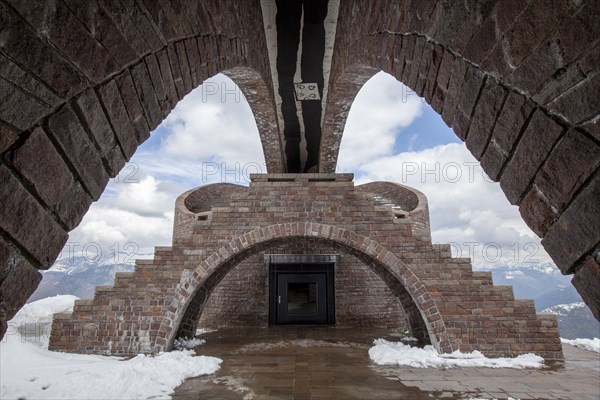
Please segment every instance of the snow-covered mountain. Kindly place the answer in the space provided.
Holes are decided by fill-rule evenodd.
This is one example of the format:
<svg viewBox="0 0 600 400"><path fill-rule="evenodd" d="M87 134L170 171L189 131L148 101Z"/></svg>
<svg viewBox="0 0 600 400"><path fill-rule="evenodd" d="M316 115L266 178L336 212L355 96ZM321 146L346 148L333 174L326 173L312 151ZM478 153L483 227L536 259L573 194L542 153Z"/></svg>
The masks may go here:
<svg viewBox="0 0 600 400"><path fill-rule="evenodd" d="M567 339L600 337L600 323L594 317L590 310L585 304L576 290L571 284L572 276L565 276L552 264L537 263L524 266L498 266L488 270L492 272L494 284L499 285L511 285L516 298L523 298L534 299L537 312L548 312L556 314L561 337Z"/></svg>
<svg viewBox="0 0 600 400"><path fill-rule="evenodd" d="M111 256L102 258L98 257L78 256L73 256L58 259L50 269L46 271L42 271L43 278L39 286L29 299L27 303L52 296L67 294L76 296L80 298L93 298L96 285L113 285L116 272L130 272L134 270L133 259L131 261L125 257L115 257Z"/></svg>
<svg viewBox="0 0 600 400"><path fill-rule="evenodd" d="M541 263L517 266L498 266L488 269L474 268L478 270L487 270L492 272L494 284L499 285L508 285L512 286L516 298L521 298L534 299L537 311L539 311L558 304L563 304L583 301L570 282L573 276L564 276L553 264Z"/></svg>
<svg viewBox="0 0 600 400"><path fill-rule="evenodd" d="M556 305L542 311L555 314L559 325L561 337L567 339L585 338L587 339L600 338L600 323L596 320L588 307L582 302L577 302L573 303Z"/></svg>

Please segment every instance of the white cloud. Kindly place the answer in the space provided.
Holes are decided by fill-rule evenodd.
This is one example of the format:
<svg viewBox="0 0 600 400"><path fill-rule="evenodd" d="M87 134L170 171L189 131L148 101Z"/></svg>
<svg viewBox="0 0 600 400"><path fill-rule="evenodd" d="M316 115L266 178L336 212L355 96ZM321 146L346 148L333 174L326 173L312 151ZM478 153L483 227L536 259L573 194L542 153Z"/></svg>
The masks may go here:
<svg viewBox="0 0 600 400"><path fill-rule="evenodd" d="M188 161L213 161L233 163L257 162L264 166L264 158L257 128L252 112L247 102L233 81L224 75L219 74L185 97L175 108L162 124L169 132L161 142L161 151L174 159L182 158Z"/></svg>
<svg viewBox="0 0 600 400"><path fill-rule="evenodd" d="M155 245L171 245L174 203L177 195L184 190L176 184L159 181L152 176L147 175L139 178L138 182L120 182L110 181L109 186L110 195L105 195L97 202L93 204L81 223L70 235L67 251L72 251L77 254L86 248L93 250L95 256L99 248L105 256L126 250L128 252L135 248L136 253L143 254L151 253Z"/></svg>
<svg viewBox="0 0 600 400"><path fill-rule="evenodd" d="M464 144L452 143L436 146L420 151L410 151L394 154L394 143L400 139L412 143L417 139L413 128L408 135L405 128L421 115L424 105L421 99L390 75L380 73L366 83L357 96L349 115L340 149L339 160L340 169L356 173L356 184L379 180L396 182L417 188L425 194L429 201L433 242L452 243L455 255L471 256L477 266L492 266L497 263L506 264L528 263L534 261L549 262L550 258L541 247L539 238L528 228L521 218L517 208L508 202L498 184L490 181Z"/></svg>
<svg viewBox="0 0 600 400"><path fill-rule="evenodd" d="M346 171L374 158L391 154L397 136L400 130L410 125L422 112L423 103L420 98L390 75L380 72L367 81L359 92L350 110L341 143L338 165L340 170Z"/></svg>
<svg viewBox="0 0 600 400"><path fill-rule="evenodd" d="M111 181L100 200L93 204L81 223L71 234L66 251L80 252L86 245L96 252L99 247L104 254L114 254L115 249L129 253L134 245L139 256L152 255L154 246L171 244L175 201L178 195L193 187L220 181L248 183L250 173L265 172L262 148L256 124L250 107L236 85L224 75L217 75L189 94L178 104L153 135L160 133L158 145L141 147L117 177Z"/></svg>
<svg viewBox="0 0 600 400"><path fill-rule="evenodd" d="M397 182L421 190L427 197L429 202L433 242L441 243L453 243L455 254L473 258L477 266L492 266L496 263L509 264L531 262L536 259L542 262L548 262L549 258L541 246L540 241L526 225L521 218L517 208L508 202L498 184L490 181L464 144L452 144L438 146L418 152L405 152L364 162L357 170L357 183L383 180Z"/></svg>

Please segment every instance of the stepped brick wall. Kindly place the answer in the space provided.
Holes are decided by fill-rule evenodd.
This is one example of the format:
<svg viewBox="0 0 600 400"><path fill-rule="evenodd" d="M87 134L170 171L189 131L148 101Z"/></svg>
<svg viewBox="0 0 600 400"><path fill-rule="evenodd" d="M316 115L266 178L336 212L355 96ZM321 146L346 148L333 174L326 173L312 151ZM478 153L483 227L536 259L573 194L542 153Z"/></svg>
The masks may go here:
<svg viewBox="0 0 600 400"><path fill-rule="evenodd" d="M251 305L252 312L264 319L264 273L245 275L242 271L244 266L256 264L261 254L288 249L329 249L351 260L347 275L338 275L336 290L359 291L337 301L342 309L340 325L360 325L359 314L352 315L354 301L371 287L387 293L387 302L376 304L375 297L363 296L363 309L367 310L371 301L375 311L392 304L389 299L392 295L401 307L402 315L392 308L387 311L391 323L407 327L412 335L444 352L456 350L469 351L477 349L490 356L515 355L532 352L549 359L563 358L555 316L536 314L532 300L515 300L510 287L494 286L490 274L472 271L470 260L451 257L449 245L432 245L423 233L423 227L428 225L426 197L415 190L394 183L380 182L355 187L350 174L264 174L253 176L249 188L226 185L227 195L223 196L218 189L220 185L211 185L184 193L177 201L174 219L186 225L185 231L176 228L172 247L156 249L154 260L138 260L135 273L117 274L114 286L97 288L94 300L77 301L73 313L55 315L49 348L59 351L126 355L170 349L176 336L192 336L205 309L208 318L217 319L218 302L211 303L211 297L221 295L220 286L238 290L237 295L256 302ZM413 227L413 212L418 228ZM357 280L366 278L362 287Z"/></svg>

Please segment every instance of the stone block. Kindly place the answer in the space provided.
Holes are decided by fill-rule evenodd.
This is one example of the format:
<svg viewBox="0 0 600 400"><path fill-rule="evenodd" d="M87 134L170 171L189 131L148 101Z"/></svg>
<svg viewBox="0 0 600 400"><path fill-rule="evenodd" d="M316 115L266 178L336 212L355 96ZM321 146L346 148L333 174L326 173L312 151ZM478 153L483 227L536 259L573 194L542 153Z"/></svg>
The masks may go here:
<svg viewBox="0 0 600 400"><path fill-rule="evenodd" d="M430 67L428 71L425 86L423 91L423 95L428 104L432 104L433 97L435 88L437 83L437 78L439 69L441 64L444 57L444 50L442 46L436 44L432 46L431 53L431 58Z"/></svg>
<svg viewBox="0 0 600 400"><path fill-rule="evenodd" d="M580 260L585 254L594 248L600 240L600 230L596 228L600 225L600 183L600 175L596 174L594 178L575 198L554 224L550 228L542 240L542 244L564 275L572 273L576 262Z"/></svg>
<svg viewBox="0 0 600 400"><path fill-rule="evenodd" d="M572 280L572 283L592 312L596 319L600 320L600 285L597 283L600 282L600 264L590 256L583 263L581 268L576 272Z"/></svg>
<svg viewBox="0 0 600 400"><path fill-rule="evenodd" d="M574 194L589 177L600 165L600 146L581 132L571 128L564 136L548 158L535 179L536 186L542 191L549 202L559 211L565 208Z"/></svg>
<svg viewBox="0 0 600 400"><path fill-rule="evenodd" d="M52 91L38 80L29 72L2 54L0 54L0 76L20 88L25 92L30 94L41 102L45 106L51 106L57 104L60 100Z"/></svg>
<svg viewBox="0 0 600 400"><path fill-rule="evenodd" d="M19 309L25 304L27 300L37 287L42 277L38 270L27 261L13 246L9 246L1 237L0 239L0 321L6 322L13 318Z"/></svg>
<svg viewBox="0 0 600 400"><path fill-rule="evenodd" d="M44 12L37 12L28 7L29 3L17 1L13 1L13 6L33 25L39 29L43 29L46 37L70 62L78 67L92 82L99 83L119 69L117 65L104 46L91 35L73 12L67 6L47 7Z"/></svg>
<svg viewBox="0 0 600 400"><path fill-rule="evenodd" d="M162 77L158 62L154 54L152 54L145 57L146 64L149 74L156 96L157 100L162 111L162 118L164 118L168 115L171 110L164 83Z"/></svg>
<svg viewBox="0 0 600 400"><path fill-rule="evenodd" d="M105 47L117 64L120 69L134 62L138 56L118 28L106 11L95 1L84 1L86 2L70 1L67 6L77 15L78 19L93 36L97 40Z"/></svg>
<svg viewBox="0 0 600 400"><path fill-rule="evenodd" d="M463 140L465 140L469 129L474 108L478 98L479 98L481 89L485 81L484 76L481 71L469 65L461 90L457 105L457 109L452 126L456 134Z"/></svg>
<svg viewBox="0 0 600 400"><path fill-rule="evenodd" d="M600 96L597 94L600 93L600 73L596 73L561 96L549 105L549 109L561 115L566 119L575 125L579 124L597 116L600 109Z"/></svg>
<svg viewBox="0 0 600 400"><path fill-rule="evenodd" d="M87 84L87 80L82 73L73 68L69 63L49 46L37 37L35 33L16 15L4 4L0 4L0 36L3 36L2 52L21 65L26 65L28 70L51 88L60 98L68 98L82 90ZM14 2L24 4L23 2Z"/></svg>
<svg viewBox="0 0 600 400"><path fill-rule="evenodd" d="M576 58L600 37L600 24L598 24L598 17L600 14L600 2L594 1L588 1L583 3L582 7L570 18L562 24L556 35L562 51L563 62L567 64Z"/></svg>
<svg viewBox="0 0 600 400"><path fill-rule="evenodd" d="M173 79L178 95L178 99L182 99L187 93L185 89L184 83L175 46L171 43L167 48L167 52L170 64L170 68L172 73ZM203 42L199 37L198 42ZM202 55L202 47L200 50L201 57Z"/></svg>
<svg viewBox="0 0 600 400"><path fill-rule="evenodd" d="M127 71L115 78L121 97L131 121L135 129L137 136L137 143L143 142L149 135L151 122L147 119L150 118L144 114L144 110L134 84L132 77L128 71Z"/></svg>
<svg viewBox="0 0 600 400"><path fill-rule="evenodd" d="M177 94L177 90L175 86L168 56L166 48L156 54L163 82L167 96L167 99L171 110L173 109L179 100L179 98Z"/></svg>
<svg viewBox="0 0 600 400"><path fill-rule="evenodd" d="M147 69L145 63L138 63L131 71L131 76L141 103L144 109L144 114L148 123L149 131L152 131L159 125L163 118L161 109ZM143 142L147 137L141 137L139 143Z"/></svg>
<svg viewBox="0 0 600 400"><path fill-rule="evenodd" d="M548 7L547 1L539 0L533 0L525 12L521 14L504 36L504 42L511 65L518 66L544 38L556 28L561 20L568 16L571 9L570 2L561 0L553 2L553 7Z"/></svg>
<svg viewBox="0 0 600 400"><path fill-rule="evenodd" d="M519 211L523 219L536 235L543 237L557 217L557 214L548 203L548 201L540 191L534 186L525 196L521 203L519 205Z"/></svg>
<svg viewBox="0 0 600 400"><path fill-rule="evenodd" d="M508 91L503 87L494 79L489 76L485 83L480 97L475 107L472 120L466 140L466 145L476 159L480 160L486 148L492 133L495 122Z"/></svg>
<svg viewBox="0 0 600 400"><path fill-rule="evenodd" d="M23 186L4 165L0 165L0 181L3 183L0 188L0 203L4 206L0 207L0 227L35 258L40 263L36 267L46 269L50 267L60 252L68 237L67 233L60 226Z"/></svg>
<svg viewBox="0 0 600 400"><path fill-rule="evenodd" d="M102 12L106 12L110 18L129 45L135 52L139 56L146 54L152 50L147 40L151 43L153 42L152 38L149 36L144 37L142 32L145 31L135 24L132 17L127 13L124 5L118 0L97 0ZM133 13L138 9L133 6L129 11Z"/></svg>
<svg viewBox="0 0 600 400"><path fill-rule="evenodd" d="M86 123L88 129L96 145L100 155L105 161L108 168L108 172L111 177L116 176L126 162L121 152L113 131L96 94L93 89L87 89L79 97L76 102L79 114Z"/></svg>
<svg viewBox="0 0 600 400"><path fill-rule="evenodd" d="M131 123L130 117L127 115L126 108L119 93L115 80L111 80L99 88L99 92L102 102L115 133L126 160L130 159L137 147L137 141L135 129Z"/></svg>
<svg viewBox="0 0 600 400"><path fill-rule="evenodd" d="M177 55L177 59L181 73L183 81L185 92L186 94L190 92L193 88L192 83L192 79L188 59L187 53L185 47L185 43L182 41L175 43L175 50Z"/></svg>
<svg viewBox="0 0 600 400"><path fill-rule="evenodd" d="M198 50L197 42L196 38L185 39L185 47L189 62L189 67L190 71L192 88L195 88L202 83L203 77L201 70L201 61L200 56Z"/></svg>
<svg viewBox="0 0 600 400"><path fill-rule="evenodd" d="M448 85L443 102L442 109L442 118L447 125L451 126L454 119L454 115L456 111L458 99L460 98L460 91L464 80L468 65L465 61L460 58L455 58L450 79Z"/></svg>
<svg viewBox="0 0 600 400"><path fill-rule="evenodd" d="M405 62L402 74L402 78L398 77L399 80L408 86L409 77L411 73L411 69L414 62L413 54L415 49L416 39L416 35L408 35L403 38L404 58L404 62Z"/></svg>
<svg viewBox="0 0 600 400"><path fill-rule="evenodd" d="M17 140L19 132L0 121L0 154L4 152L8 148Z"/></svg>
<svg viewBox="0 0 600 400"><path fill-rule="evenodd" d="M50 107L41 103L35 98L9 82L0 76L0 93L2 93L2 100L0 103L0 119L7 122L21 130L28 129L38 120L50 111Z"/></svg>
<svg viewBox="0 0 600 400"><path fill-rule="evenodd" d="M426 43L426 39L421 36L417 36L415 42L413 53L411 58L412 62L409 75L407 76L407 80L403 82L408 86L416 92L417 86L417 82L420 66L423 60L423 54Z"/></svg>
<svg viewBox="0 0 600 400"><path fill-rule="evenodd" d="M517 87L523 92L531 95L538 92L544 83L555 76L559 76L560 72L563 68L563 62L555 37L551 37L542 43L534 50L532 50L528 57L508 76L507 81L512 87Z"/></svg>
<svg viewBox="0 0 600 400"><path fill-rule="evenodd" d="M72 109L66 106L64 106L49 118L48 125L48 130L59 144L81 178L84 186L90 193L95 201L99 198L108 182L109 177L104 168L100 156L91 142Z"/></svg>
<svg viewBox="0 0 600 400"><path fill-rule="evenodd" d="M497 182L500 178L500 172L501 172L507 157L504 153L495 142L494 140L491 140L485 152L480 161L481 166L490 179Z"/></svg>
<svg viewBox="0 0 600 400"><path fill-rule="evenodd" d="M517 204L527 188L532 181L539 168L548 157L551 150L556 142L563 132L563 127L558 124L550 117L543 112L538 110L534 114L531 119L502 175L500 180L501 186L504 192L511 204Z"/></svg>
<svg viewBox="0 0 600 400"><path fill-rule="evenodd" d="M496 19L491 15L489 15L479 28L475 34L474 34L462 53L464 58L476 64L480 64L481 60L483 60L488 52L493 48L497 41L496 33L497 31Z"/></svg>
<svg viewBox="0 0 600 400"><path fill-rule="evenodd" d="M70 171L67 165L48 138L44 131L38 127L31 134L23 145L9 154L9 158L15 167L32 185L38 196L44 201L48 208L56 214L69 230L74 229L79 223L92 202L92 198L82 187L75 176Z"/></svg>

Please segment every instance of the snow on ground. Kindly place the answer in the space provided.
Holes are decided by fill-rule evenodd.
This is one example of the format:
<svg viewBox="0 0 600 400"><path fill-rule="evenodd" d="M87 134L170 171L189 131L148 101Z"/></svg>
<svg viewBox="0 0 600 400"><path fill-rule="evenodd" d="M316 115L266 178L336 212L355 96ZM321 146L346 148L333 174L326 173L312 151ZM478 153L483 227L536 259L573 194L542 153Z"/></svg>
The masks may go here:
<svg viewBox="0 0 600 400"><path fill-rule="evenodd" d="M213 357L195 356L193 351L175 351L154 356L139 355L128 360L105 356L70 354L47 351L47 337L31 336L25 333L38 332L49 333L47 327L53 313L71 311L76 296L56 296L28 304L10 321L7 334L0 344L0 399L142 399L146 398L161 399L170 398L170 393L186 379L194 376L211 374L217 371L222 360ZM32 328L32 326L43 326L43 329Z"/></svg>
<svg viewBox="0 0 600 400"><path fill-rule="evenodd" d="M174 342L174 348L178 350L188 349L192 349L206 343L206 340L202 339L197 339L195 338L191 339L181 338L177 338Z"/></svg>
<svg viewBox="0 0 600 400"><path fill-rule="evenodd" d="M591 351L594 351L600 353L600 338L588 339L576 339L570 340L561 338L561 342L564 343Z"/></svg>
<svg viewBox="0 0 600 400"><path fill-rule="evenodd" d="M441 354L437 352L433 346L426 346L422 348L413 347L399 342L392 342L382 339L378 339L374 341L374 346L369 349L369 357L376 363L380 365L399 365L410 366L419 368L436 367L479 367L502 368L541 368L544 362L543 358L532 354L527 354L512 358L487 358L477 350L470 353L463 353L456 351L450 354Z"/></svg>

